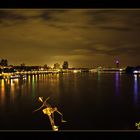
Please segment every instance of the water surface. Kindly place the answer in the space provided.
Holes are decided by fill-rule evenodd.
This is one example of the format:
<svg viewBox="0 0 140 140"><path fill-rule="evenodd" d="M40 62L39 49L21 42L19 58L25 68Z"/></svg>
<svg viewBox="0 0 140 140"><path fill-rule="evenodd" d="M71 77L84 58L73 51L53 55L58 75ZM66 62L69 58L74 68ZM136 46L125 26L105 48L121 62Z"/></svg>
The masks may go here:
<svg viewBox="0 0 140 140"><path fill-rule="evenodd" d="M41 102L38 102L38 97L42 95L44 98L51 97L48 101L52 106L56 106L61 113L63 113L66 123L61 123L61 117L55 112L55 117L56 125L58 125L60 130L137 130L135 123L140 121L140 76L136 75L129 75L117 72L113 73L99 73L76 73L54 74L55 75L48 74L32 75L28 75L26 79L13 79L9 80L3 79L0 80L0 130L51 130L49 119L40 111L33 113L33 111L41 106Z"/></svg>

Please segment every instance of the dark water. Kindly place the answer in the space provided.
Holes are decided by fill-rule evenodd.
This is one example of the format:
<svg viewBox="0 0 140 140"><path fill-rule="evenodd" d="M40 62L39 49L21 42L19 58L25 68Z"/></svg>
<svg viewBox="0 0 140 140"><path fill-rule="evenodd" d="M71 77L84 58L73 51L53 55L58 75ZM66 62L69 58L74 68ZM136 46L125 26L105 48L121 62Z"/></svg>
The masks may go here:
<svg viewBox="0 0 140 140"><path fill-rule="evenodd" d="M140 76L136 75L130 75L122 74L117 72L115 73L76 73L47 75L43 74L39 75L30 75L25 79L14 79L8 80L0 79L0 130L51 130L50 122L47 116L45 116L41 110L37 112L33 113L33 111L41 106L41 102L38 102L38 97L41 96L45 98L50 97L48 101L53 107L56 106L60 112L64 115L64 119L68 122L61 123L61 117L55 112L55 119L56 125L58 125L60 130L135 130L138 128L134 125L140 121Z"/></svg>

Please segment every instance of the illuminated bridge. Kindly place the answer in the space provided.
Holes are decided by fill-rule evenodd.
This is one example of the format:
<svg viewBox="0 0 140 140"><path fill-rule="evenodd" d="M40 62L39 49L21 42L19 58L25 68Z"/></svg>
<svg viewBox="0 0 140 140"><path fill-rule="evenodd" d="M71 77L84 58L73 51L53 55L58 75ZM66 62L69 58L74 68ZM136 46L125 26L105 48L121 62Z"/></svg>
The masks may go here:
<svg viewBox="0 0 140 140"><path fill-rule="evenodd" d="M56 74L60 72L59 70L50 70L48 71L26 71L16 72L6 73L2 72L0 75L0 78L16 78L21 77L25 75L31 75L44 74Z"/></svg>

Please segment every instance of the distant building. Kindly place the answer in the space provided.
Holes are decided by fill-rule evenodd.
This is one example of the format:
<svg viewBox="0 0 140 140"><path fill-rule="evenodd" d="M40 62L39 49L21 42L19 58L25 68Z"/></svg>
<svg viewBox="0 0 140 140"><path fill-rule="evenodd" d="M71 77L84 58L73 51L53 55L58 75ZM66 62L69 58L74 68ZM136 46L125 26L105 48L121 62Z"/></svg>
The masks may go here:
<svg viewBox="0 0 140 140"><path fill-rule="evenodd" d="M22 63L21 66L25 66L25 63Z"/></svg>
<svg viewBox="0 0 140 140"><path fill-rule="evenodd" d="M46 63L43 68L45 69L43 70L48 70L49 68Z"/></svg>
<svg viewBox="0 0 140 140"><path fill-rule="evenodd" d="M60 69L60 64L59 63L55 63L53 68L56 69Z"/></svg>
<svg viewBox="0 0 140 140"><path fill-rule="evenodd" d="M63 69L68 69L68 62L66 61L65 60L62 66Z"/></svg>
<svg viewBox="0 0 140 140"><path fill-rule="evenodd" d="M6 59L2 59L0 63L1 66L8 66L8 60Z"/></svg>

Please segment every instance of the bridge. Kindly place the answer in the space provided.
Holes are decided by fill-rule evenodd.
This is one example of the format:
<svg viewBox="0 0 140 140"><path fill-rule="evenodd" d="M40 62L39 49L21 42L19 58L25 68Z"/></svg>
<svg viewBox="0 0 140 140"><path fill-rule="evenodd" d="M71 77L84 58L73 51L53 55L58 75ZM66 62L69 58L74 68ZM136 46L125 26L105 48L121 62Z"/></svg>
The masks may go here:
<svg viewBox="0 0 140 140"><path fill-rule="evenodd" d="M16 78L21 77L25 75L32 75L45 74L57 74L61 72L58 70L50 70L48 71L24 71L18 72L20 71L7 73L2 72L0 75L0 78L5 78L3 79L8 78Z"/></svg>

